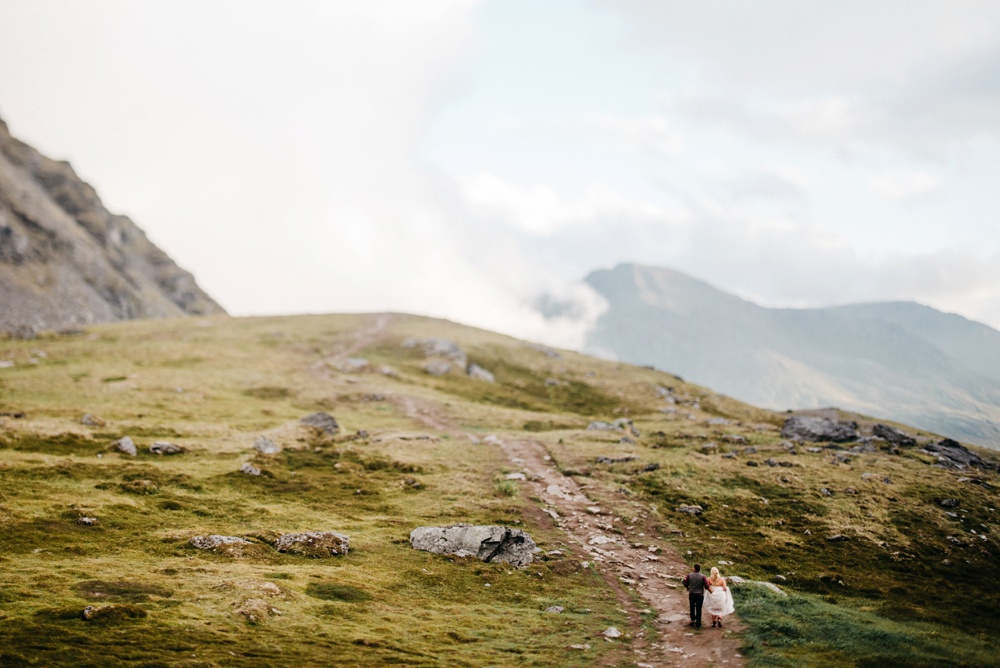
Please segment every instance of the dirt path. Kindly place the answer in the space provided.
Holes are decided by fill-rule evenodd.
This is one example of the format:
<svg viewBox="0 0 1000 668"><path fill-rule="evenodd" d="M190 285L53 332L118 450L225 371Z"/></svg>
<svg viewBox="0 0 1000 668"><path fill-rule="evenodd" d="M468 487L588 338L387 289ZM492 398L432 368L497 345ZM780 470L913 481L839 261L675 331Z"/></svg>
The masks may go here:
<svg viewBox="0 0 1000 668"><path fill-rule="evenodd" d="M554 464L542 444L529 440L504 440L500 444L513 465L524 472L529 479L521 484L533 486L533 494L544 501L543 509L582 551L589 556L591 567L597 568L612 587L618 590L629 613L636 662L640 666L743 666L743 659L739 652L740 641L730 633L741 629L738 622L729 616L724 629L711 628L707 620L700 631L689 627L687 595L681 582L689 567L677 552L652 535L645 535L642 526L623 526L621 521L604 512L594 500L587 497L573 478L563 475ZM621 589L622 585L633 588L640 594L646 607L655 613L656 637L649 637L641 627L640 611Z"/></svg>

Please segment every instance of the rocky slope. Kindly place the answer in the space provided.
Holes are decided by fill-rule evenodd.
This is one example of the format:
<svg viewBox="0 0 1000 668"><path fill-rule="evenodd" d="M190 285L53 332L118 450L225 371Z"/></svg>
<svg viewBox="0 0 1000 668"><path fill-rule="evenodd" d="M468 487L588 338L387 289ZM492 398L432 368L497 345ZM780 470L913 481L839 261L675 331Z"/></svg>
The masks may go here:
<svg viewBox="0 0 1000 668"><path fill-rule="evenodd" d="M11 136L5 123L0 119L0 329L26 335L41 329L71 327L89 323L224 312L220 306L199 287L190 273L180 268L127 217L108 212L93 188L78 177L68 163L52 160Z"/></svg>
<svg viewBox="0 0 1000 668"><path fill-rule="evenodd" d="M669 269L623 265L611 270L593 272L586 280L611 304L589 337L588 348L608 352L625 361L655 365L744 401L774 409L838 407L908 423L971 442L1000 448L1000 332L966 319L912 303L871 304L812 309L768 309L715 289L707 284Z"/></svg>

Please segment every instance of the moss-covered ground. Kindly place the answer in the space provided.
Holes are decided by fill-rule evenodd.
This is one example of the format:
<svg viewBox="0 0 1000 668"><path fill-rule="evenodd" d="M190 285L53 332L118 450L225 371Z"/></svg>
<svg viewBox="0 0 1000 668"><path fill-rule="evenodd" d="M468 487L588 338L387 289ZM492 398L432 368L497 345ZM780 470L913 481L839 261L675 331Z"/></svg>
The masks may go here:
<svg viewBox="0 0 1000 668"><path fill-rule="evenodd" d="M569 558L537 561L525 570L412 551L408 531L419 525L464 522L519 525L545 550L566 549L564 535L529 509L533 502L500 475L511 467L486 436L538 439L565 472L578 476L618 514L642 520L691 560L723 565L723 572L777 583L792 595L782 599L752 586L739 592L737 607L746 624L745 653L755 665L995 665L1000 618L997 475L944 470L914 448L852 455L849 463L834 463L832 450L787 452L777 432L785 416L746 406L654 370L550 351L485 332L420 317L359 315L245 319L215 318L137 322L90 328L83 336L0 342L0 358L16 362L0 374L0 454L0 665L605 665L628 665L627 644L597 641L608 625L625 626L620 601L599 576ZM428 375L420 352L400 345L408 337L449 337L497 378L492 385L460 374ZM334 529L351 536L350 555L313 560L277 552L268 544L278 532ZM247 537L253 543L236 553L217 554L192 548L189 537L213 533ZM641 434L630 444L617 432L585 431L589 421L631 417ZM314 410L332 413L342 425L338 436L323 435L297 425ZM285 446L280 455L257 455L251 446L261 434ZM147 450L158 439L185 446L185 454L161 457ZM128 434L140 448L137 458L113 451L112 442ZM680 504L700 504L705 512L696 516L675 512ZM638 458L622 463L597 464L599 456ZM238 472L245 461L262 470L260 477ZM98 416L104 425L81 425L83 414ZM368 360L364 369L345 363L352 356ZM85 621L86 605L105 611ZM94 527L77 523L78 517L97 517ZM566 608L560 615L543 612L553 604Z"/></svg>

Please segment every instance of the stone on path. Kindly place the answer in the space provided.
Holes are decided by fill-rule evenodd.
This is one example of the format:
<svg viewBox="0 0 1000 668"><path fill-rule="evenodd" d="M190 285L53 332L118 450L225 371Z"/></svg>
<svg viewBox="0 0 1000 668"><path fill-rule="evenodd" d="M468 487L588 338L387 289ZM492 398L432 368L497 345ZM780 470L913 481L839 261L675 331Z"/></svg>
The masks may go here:
<svg viewBox="0 0 1000 668"><path fill-rule="evenodd" d="M413 530L410 535L411 546L415 549L440 554L476 557L486 562L505 562L517 568L524 568L531 563L538 548L529 535L522 530L503 526L490 526L458 524L442 527L419 527Z"/></svg>

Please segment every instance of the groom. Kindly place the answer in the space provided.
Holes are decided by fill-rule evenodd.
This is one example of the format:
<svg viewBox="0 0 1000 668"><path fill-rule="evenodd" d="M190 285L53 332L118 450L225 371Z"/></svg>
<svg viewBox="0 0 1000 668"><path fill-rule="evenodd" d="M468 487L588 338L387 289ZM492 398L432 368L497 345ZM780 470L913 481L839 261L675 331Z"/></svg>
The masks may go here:
<svg viewBox="0 0 1000 668"><path fill-rule="evenodd" d="M689 593L690 615L691 620L690 625L701 628L702 609L704 598L704 593L707 582L707 578L700 572L700 564L694 564L694 572L690 573L684 578L683 583Z"/></svg>

